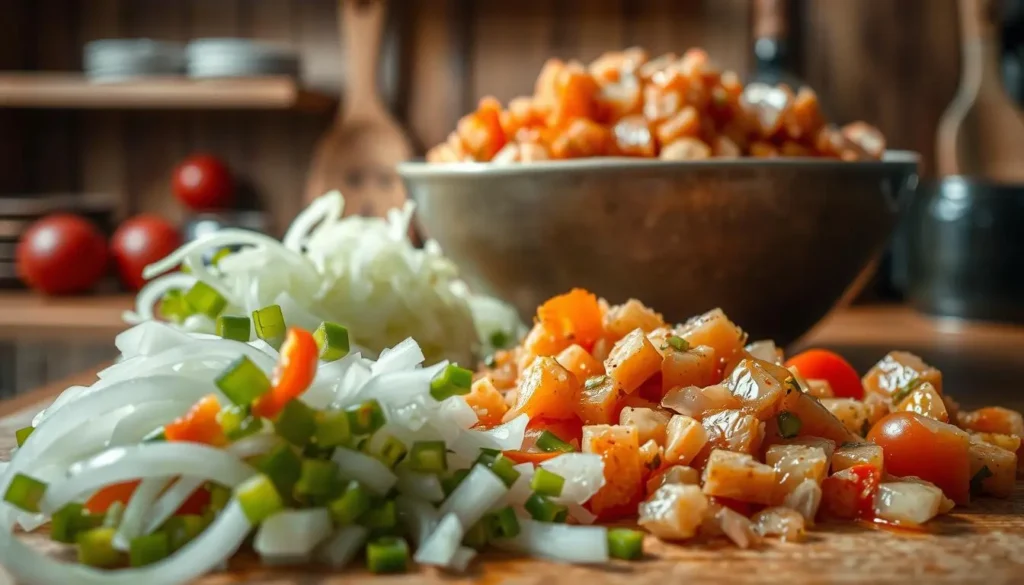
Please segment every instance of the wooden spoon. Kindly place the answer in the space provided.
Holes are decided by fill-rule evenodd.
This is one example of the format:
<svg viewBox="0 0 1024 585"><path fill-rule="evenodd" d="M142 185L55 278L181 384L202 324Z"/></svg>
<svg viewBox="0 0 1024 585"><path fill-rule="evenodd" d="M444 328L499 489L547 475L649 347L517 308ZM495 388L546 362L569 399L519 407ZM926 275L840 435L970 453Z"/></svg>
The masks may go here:
<svg viewBox="0 0 1024 585"><path fill-rule="evenodd" d="M960 85L956 95L940 121L937 138L937 169L940 176L961 175L981 177L996 183L1024 183L1024 124L1017 109L1003 87L1001 80L997 4L996 0L959 0L962 58Z"/></svg>
<svg viewBox="0 0 1024 585"><path fill-rule="evenodd" d="M411 158L413 151L407 136L385 107L378 91L376 75L387 5L386 0L339 0L339 30L349 63L349 70L343 92L343 101L331 130L322 138L316 148L307 183L306 202L334 189L340 190L346 198L346 214L383 216L389 208L403 205L405 198L404 186L395 172L395 164Z"/></svg>

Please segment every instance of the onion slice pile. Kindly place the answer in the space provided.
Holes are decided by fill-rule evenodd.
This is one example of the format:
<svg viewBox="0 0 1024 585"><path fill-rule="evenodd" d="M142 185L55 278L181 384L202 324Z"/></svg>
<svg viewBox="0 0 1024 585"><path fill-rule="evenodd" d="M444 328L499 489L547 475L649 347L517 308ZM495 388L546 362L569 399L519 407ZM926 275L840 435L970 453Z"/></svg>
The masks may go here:
<svg viewBox="0 0 1024 585"><path fill-rule="evenodd" d="M289 444L288 434L266 418L257 432L219 446L147 439L204 397L218 396L222 405L231 404L218 389L217 380L230 362L244 355L268 377L279 357L266 343L230 341L152 321L139 324L117 338L123 358L91 386L70 388L34 419L33 430L0 473L0 493L6 494L13 483L33 477L46 487L32 513L17 509L13 500L0 503L0 563L18 579L28 583L133 583L180 584L224 566L255 527L254 547L266 563L319 563L342 568L380 537L374 525L341 521L334 499L341 491L311 503L288 498L286 507L252 523L243 496L244 487L270 472L261 467L268 458L291 451L303 463L318 457ZM463 572L477 553L463 542L473 530L492 529L497 514L516 528L513 537L491 536L497 546L566 562L597 563L609 559L606 528L536 522L524 508L535 468L530 463L512 465L500 451L521 449L528 420L524 415L487 430L476 429L477 416L461 394L437 397L431 384L450 368L446 361L426 368L423 349L410 338L383 352L377 362L354 354L333 362L320 362L306 394L297 398L317 404L318 412L355 412L369 403L378 404L383 421L369 434L338 447L316 461L336 468L337 486L359 485L372 505L390 511L376 513L392 533L401 527L409 538L409 560ZM136 540L161 532L197 491L219 485L228 502L206 510L208 525L168 556L144 566L109 571L60 562L25 545L15 535L16 524L29 529L44 525L53 515L116 484L141 482L125 503L124 513L114 524L113 549L123 555ZM577 521L588 521L584 504L604 483L600 457L570 452L545 461L542 467L565 478L564 491L550 502L566 507ZM418 459L412 447L430 445L434 459ZM402 445L402 454L389 460L377 452ZM448 458L437 467L436 456Z"/></svg>

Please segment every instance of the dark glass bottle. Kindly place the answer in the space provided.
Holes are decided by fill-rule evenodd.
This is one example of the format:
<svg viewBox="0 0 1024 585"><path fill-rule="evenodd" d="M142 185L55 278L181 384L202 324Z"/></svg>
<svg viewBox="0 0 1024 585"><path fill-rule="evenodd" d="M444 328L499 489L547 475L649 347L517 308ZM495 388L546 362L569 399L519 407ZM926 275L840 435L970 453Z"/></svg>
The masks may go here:
<svg viewBox="0 0 1024 585"><path fill-rule="evenodd" d="M750 76L750 81L771 84L785 83L795 89L805 84L795 73L793 49L790 37L790 23L789 2L785 0L753 0L753 69Z"/></svg>

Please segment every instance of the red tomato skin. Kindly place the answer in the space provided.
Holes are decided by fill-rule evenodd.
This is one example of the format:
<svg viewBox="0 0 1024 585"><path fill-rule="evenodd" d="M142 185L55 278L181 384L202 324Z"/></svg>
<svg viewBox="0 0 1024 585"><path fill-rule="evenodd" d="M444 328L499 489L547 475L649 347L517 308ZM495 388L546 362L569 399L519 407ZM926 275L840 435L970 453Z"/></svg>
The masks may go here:
<svg viewBox="0 0 1024 585"><path fill-rule="evenodd" d="M845 398L863 399L864 393L861 379L854 368L841 356L833 352L822 349L810 349L790 358L786 363L786 367L795 366L803 377L807 379L822 379L828 381L836 397Z"/></svg>
<svg viewBox="0 0 1024 585"><path fill-rule="evenodd" d="M182 204L195 211L205 211L223 209L229 206L234 196L235 188L233 176L225 163L216 157L204 154L197 154L186 159L174 170L172 182L173 192Z"/></svg>
<svg viewBox="0 0 1024 585"><path fill-rule="evenodd" d="M893 412L875 424L866 439L883 447L884 470L897 477L914 476L933 483L958 505L969 504L970 471L969 436L957 427L929 419L913 412Z"/></svg>
<svg viewBox="0 0 1024 585"><path fill-rule="evenodd" d="M61 213L45 217L32 224L22 235L16 249L16 260L18 275L28 286L40 292L52 295L76 294L88 291L103 275L108 261L105 238L93 224L85 219L75 215Z"/></svg>
<svg viewBox="0 0 1024 585"><path fill-rule="evenodd" d="M146 266L167 256L181 245L182 239L177 229L167 221L155 215L143 214L130 219L122 223L115 232L111 241L111 252L122 284L130 290L139 290L146 282L142 275L143 270Z"/></svg>

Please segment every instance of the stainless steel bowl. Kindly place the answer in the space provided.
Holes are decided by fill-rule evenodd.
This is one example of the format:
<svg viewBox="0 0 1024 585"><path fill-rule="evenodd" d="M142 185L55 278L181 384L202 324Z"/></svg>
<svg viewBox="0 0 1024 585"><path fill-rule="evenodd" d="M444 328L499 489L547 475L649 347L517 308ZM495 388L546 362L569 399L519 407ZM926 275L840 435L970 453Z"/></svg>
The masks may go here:
<svg viewBox="0 0 1024 585"><path fill-rule="evenodd" d="M814 159L726 159L689 162L603 158L518 165L403 163L398 170L418 208L417 218L424 233L438 241L472 287L511 302L527 321L545 298L582 286L615 303L634 297L663 312L666 319L677 322L718 305L755 337L770 337L788 345L856 291L886 243L903 203L917 185L917 154L893 150L882 161L853 163Z"/></svg>

